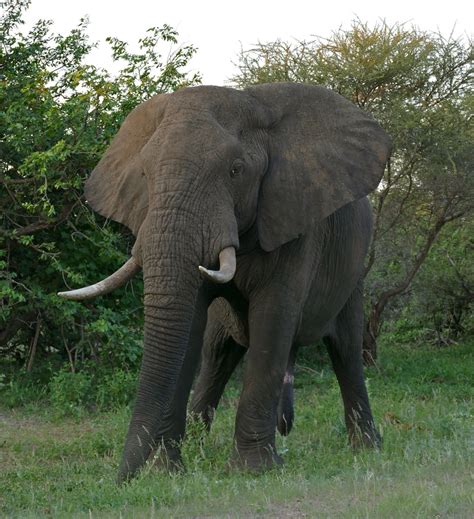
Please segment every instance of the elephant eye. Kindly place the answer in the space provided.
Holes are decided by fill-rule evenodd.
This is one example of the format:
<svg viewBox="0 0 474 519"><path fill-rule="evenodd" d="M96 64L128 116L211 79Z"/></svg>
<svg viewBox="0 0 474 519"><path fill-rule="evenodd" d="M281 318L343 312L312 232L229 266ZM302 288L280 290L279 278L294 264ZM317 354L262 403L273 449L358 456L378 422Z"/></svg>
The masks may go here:
<svg viewBox="0 0 474 519"><path fill-rule="evenodd" d="M230 173L231 178L234 178L242 174L244 168L243 163L239 160L234 162L231 168Z"/></svg>

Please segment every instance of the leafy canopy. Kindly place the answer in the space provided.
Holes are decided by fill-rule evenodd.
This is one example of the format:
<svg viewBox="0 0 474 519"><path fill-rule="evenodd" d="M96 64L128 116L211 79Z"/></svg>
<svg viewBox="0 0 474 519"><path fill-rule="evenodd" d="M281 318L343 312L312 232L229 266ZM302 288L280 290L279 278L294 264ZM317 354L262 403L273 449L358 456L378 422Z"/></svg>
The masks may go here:
<svg viewBox="0 0 474 519"><path fill-rule="evenodd" d="M141 352L141 283L138 279L120 292L90 304L79 304L62 300L54 294L65 287L91 283L110 275L126 258L131 246L130 237L122 227L105 221L86 206L82 197L82 185L126 115L138 104L151 96L201 82L199 74L187 72L188 63L197 50L192 45L178 46L178 33L167 25L151 28L138 43L138 52L132 52L126 43L117 38L108 38L114 65L119 71L113 74L90 63L89 56L95 45L87 37L87 19L80 20L76 28L66 35L54 34L51 21L39 20L29 31L22 31L23 15L30 4L29 0L4 1L0 28L0 351L23 362L28 357L58 353L74 367L79 360L104 358L109 363L136 364Z"/></svg>

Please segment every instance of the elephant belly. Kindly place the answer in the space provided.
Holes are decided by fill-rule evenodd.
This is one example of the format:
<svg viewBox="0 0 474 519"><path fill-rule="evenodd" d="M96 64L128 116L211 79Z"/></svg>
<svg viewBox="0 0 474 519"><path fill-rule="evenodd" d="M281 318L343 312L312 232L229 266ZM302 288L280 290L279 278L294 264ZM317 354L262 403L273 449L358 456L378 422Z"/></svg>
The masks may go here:
<svg viewBox="0 0 474 519"><path fill-rule="evenodd" d="M296 341L300 346L313 344L329 333L335 319L342 309L357 285L358 277L343 285L334 287L330 290L321 289L321 283L314 283L310 292L303 310L299 328L296 335Z"/></svg>
<svg viewBox="0 0 474 519"><path fill-rule="evenodd" d="M304 346L314 344L323 338L329 332L336 317L346 300L336 302L330 297L326 298L320 297L313 301L304 308L295 341L299 345Z"/></svg>
<svg viewBox="0 0 474 519"><path fill-rule="evenodd" d="M360 281L363 264L363 255L360 255L359 261L353 262L354 255L348 254L346 258L345 265L340 262L323 262L313 281L304 305L299 327L296 336L296 342L300 345L308 345L313 344L329 333L336 318L343 308Z"/></svg>
<svg viewBox="0 0 474 519"><path fill-rule="evenodd" d="M325 335L330 332L335 319L341 311L360 281L364 267L364 260L369 243L371 225L370 206L365 198L346 206L337 211L328 221L328 233L331 237L325 248L317 269L313 274L310 284L310 288L304 304L299 328L296 335L297 343L303 345L313 344Z"/></svg>
<svg viewBox="0 0 474 519"><path fill-rule="evenodd" d="M301 345L308 345L313 344L329 332L335 319L341 311L356 288L361 277L362 261L357 264L352 263L345 265L340 265L342 272L334 272L334 262L323 264L320 270L316 275L309 291L308 296L304 305L299 327L296 336L297 343ZM348 254L347 258L354 257Z"/></svg>

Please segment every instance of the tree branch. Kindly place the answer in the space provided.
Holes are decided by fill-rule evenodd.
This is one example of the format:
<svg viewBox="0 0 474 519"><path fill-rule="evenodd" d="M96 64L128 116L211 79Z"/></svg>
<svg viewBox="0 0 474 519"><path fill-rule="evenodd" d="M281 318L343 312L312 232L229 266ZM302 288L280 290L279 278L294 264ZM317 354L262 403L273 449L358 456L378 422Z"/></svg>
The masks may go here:
<svg viewBox="0 0 474 519"><path fill-rule="evenodd" d="M2 179L2 183L12 185L32 184L36 182L37 179L33 178L21 178L17 179L6 178Z"/></svg>
<svg viewBox="0 0 474 519"><path fill-rule="evenodd" d="M39 312L37 317L35 333L31 343L27 364L26 371L31 372L36 354L37 346L38 341L40 332L41 324L41 316Z"/></svg>
<svg viewBox="0 0 474 519"><path fill-rule="evenodd" d="M75 202L64 206L61 212L56 219L51 221L39 220L33 223L26 226L17 228L13 231L15 237L20 236L26 235L33 234L39 231L52 228L61 223L68 218L74 207L78 204Z"/></svg>
<svg viewBox="0 0 474 519"><path fill-rule="evenodd" d="M4 329L0 330L0 346L7 344L16 334L22 327L28 326L32 323L29 322L35 317L36 313L35 311L31 311L19 317L14 317L9 321Z"/></svg>
<svg viewBox="0 0 474 519"><path fill-rule="evenodd" d="M389 300L394 297L400 295L406 291L421 266L425 260L432 246L444 225L453 220L453 216L447 217L446 213L450 204L447 204L431 230L428 234L424 245L419 253L416 257L414 262L411 268L408 272L404 280L394 287L381 293L375 306L379 315L382 313Z"/></svg>

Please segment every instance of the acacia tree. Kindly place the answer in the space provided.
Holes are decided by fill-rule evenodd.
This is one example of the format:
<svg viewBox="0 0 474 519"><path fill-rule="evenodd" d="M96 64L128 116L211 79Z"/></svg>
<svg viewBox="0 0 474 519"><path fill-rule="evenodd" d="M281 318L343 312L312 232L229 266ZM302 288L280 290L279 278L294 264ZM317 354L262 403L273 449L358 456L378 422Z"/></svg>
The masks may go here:
<svg viewBox="0 0 474 519"><path fill-rule="evenodd" d="M447 226L464 225L472 218L474 200L473 167L473 132L471 118L473 106L472 71L472 44L463 40L425 32L398 24L390 26L383 22L371 27L356 19L349 30L339 30L329 37L294 43L280 41L258 44L255 48L241 52L238 63L239 73L232 79L238 86L273 81L298 81L324 85L338 92L374 115L391 136L393 141L392 155L379 188L371 197L374 210L374 232L366 269L367 316L363 352L368 363L376 357L376 339L380 332L386 310L409 290L416 275L428 256L441 231Z"/></svg>
<svg viewBox="0 0 474 519"><path fill-rule="evenodd" d="M60 352L68 358L73 370L78 357L106 355L109 362L119 356L121 363L135 363L140 353L141 323L136 310L141 308L140 283L89 306L61 300L54 294L65 285L88 284L113 272L123 261L130 244L130 236L119 226L105 221L86 206L82 197L82 185L125 116L139 103L154 94L168 92L200 81L199 75L184 71L196 49L192 46L179 46L176 31L166 25L149 29L139 43L139 52L129 52L127 44L116 38L109 38L113 60L120 65L120 71L114 75L85 61L94 45L87 40L87 20L81 20L76 28L65 36L52 33L50 21L39 20L28 32L21 32L22 17L30 2L26 0L3 1L3 14L0 22L0 351L27 363L30 369L36 353ZM118 296L126 300L118 304Z"/></svg>

